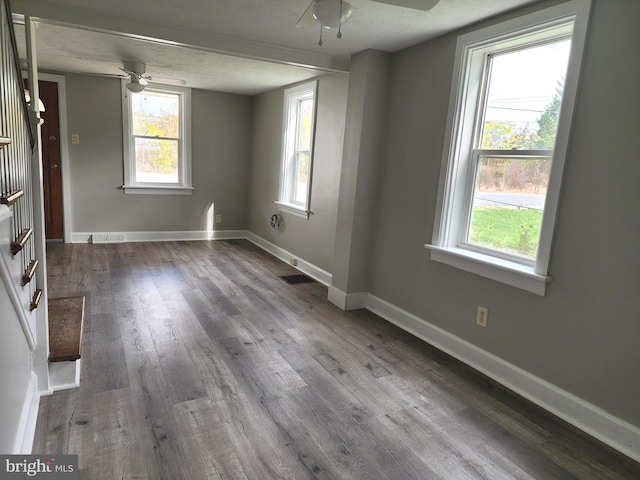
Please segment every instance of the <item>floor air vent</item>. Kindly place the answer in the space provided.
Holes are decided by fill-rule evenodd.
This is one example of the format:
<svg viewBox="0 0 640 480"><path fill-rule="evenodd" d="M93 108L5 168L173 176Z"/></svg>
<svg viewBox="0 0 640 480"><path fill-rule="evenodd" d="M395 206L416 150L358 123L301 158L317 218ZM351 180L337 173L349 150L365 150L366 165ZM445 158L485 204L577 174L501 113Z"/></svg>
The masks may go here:
<svg viewBox="0 0 640 480"><path fill-rule="evenodd" d="M292 284L311 283L316 281L312 278L306 275L302 274L295 274L293 275L287 275L281 276L279 277L287 282L287 283Z"/></svg>
<svg viewBox="0 0 640 480"><path fill-rule="evenodd" d="M125 234L107 234L97 233L92 235L91 239L93 244L104 243L120 243L125 241Z"/></svg>

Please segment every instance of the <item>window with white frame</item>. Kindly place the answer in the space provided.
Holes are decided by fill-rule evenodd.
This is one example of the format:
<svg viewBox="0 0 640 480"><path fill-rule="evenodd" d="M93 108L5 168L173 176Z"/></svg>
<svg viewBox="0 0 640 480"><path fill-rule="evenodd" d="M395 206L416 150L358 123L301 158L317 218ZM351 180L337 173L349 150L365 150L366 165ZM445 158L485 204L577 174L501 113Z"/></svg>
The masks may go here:
<svg viewBox="0 0 640 480"><path fill-rule="evenodd" d="M125 89L126 80L122 82L123 97L124 177L124 193L183 194L191 194L190 121L190 90L185 88L150 85L138 94Z"/></svg>
<svg viewBox="0 0 640 480"><path fill-rule="evenodd" d="M432 243L427 245L434 260L542 295L550 278L547 272L563 170L586 30L589 1L575 0L461 36L458 41L438 200L438 208Z"/></svg>
<svg viewBox="0 0 640 480"><path fill-rule="evenodd" d="M286 89L284 93L283 132L283 142L279 198L277 202L279 209L304 218L308 218L310 201L314 142L316 97L317 81L315 81Z"/></svg>

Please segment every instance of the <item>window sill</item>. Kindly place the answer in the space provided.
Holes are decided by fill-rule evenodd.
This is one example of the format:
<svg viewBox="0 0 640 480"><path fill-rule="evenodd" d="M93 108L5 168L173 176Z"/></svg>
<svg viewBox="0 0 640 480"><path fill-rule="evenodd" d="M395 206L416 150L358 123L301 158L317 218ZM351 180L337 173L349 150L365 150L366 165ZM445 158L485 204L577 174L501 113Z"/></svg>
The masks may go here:
<svg viewBox="0 0 640 480"><path fill-rule="evenodd" d="M307 219L309 218L310 211L296 205L277 201L273 203L275 203L280 211L288 214L302 218Z"/></svg>
<svg viewBox="0 0 640 480"><path fill-rule="evenodd" d="M191 195L194 189L193 187L171 186L141 185L123 185L121 187L125 194L139 194L162 195Z"/></svg>
<svg viewBox="0 0 640 480"><path fill-rule="evenodd" d="M551 281L551 277L535 273L532 267L474 252L458 248L443 247L427 244L424 246L431 251L431 260L435 261L509 285L541 296L545 296L546 284Z"/></svg>

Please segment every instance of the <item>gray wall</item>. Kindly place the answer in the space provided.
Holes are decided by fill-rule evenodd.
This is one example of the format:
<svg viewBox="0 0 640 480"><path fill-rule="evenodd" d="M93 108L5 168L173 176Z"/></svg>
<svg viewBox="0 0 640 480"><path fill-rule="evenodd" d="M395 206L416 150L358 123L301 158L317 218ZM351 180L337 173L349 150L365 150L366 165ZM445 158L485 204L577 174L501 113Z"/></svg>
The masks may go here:
<svg viewBox="0 0 640 480"><path fill-rule="evenodd" d="M640 257L637 250L640 244L640 136L637 129L640 124L640 3L636 0L594 0L589 34L568 155L550 268L553 279L544 298L431 261L423 245L431 241L456 38L454 33L395 54L392 81L389 131L378 206L383 221L376 226L370 292L572 393L633 424L640 427L640 347ZM475 327L475 314L478 304L489 308L489 329Z"/></svg>
<svg viewBox="0 0 640 480"><path fill-rule="evenodd" d="M252 97L197 90L192 90L192 156L194 193L190 196L156 195L125 195L119 187L123 184L121 90L120 80L115 79L76 75L67 75L68 132L80 134L80 145L69 145L72 202L73 206L72 228L73 232L185 231L207 230L207 213L211 204L215 203L215 213L223 215L223 224L213 225L216 230L246 229L248 167L250 156L249 134L251 127Z"/></svg>
<svg viewBox="0 0 640 480"><path fill-rule="evenodd" d="M348 83L347 75L327 75L319 78L318 91L316 134L310 208L312 213L307 220L284 213L285 225L284 231L277 232L270 227L269 219L277 211L274 202L278 199L282 140L284 89L279 89L255 97L249 201L248 227L250 231L322 269L332 272L333 250L336 222Z"/></svg>
<svg viewBox="0 0 640 480"><path fill-rule="evenodd" d="M335 238L334 263L332 286L345 293L356 293L368 291L372 242L371 232L377 217L376 201L380 166L385 144L388 113L388 98L391 55L380 51L368 50L352 56L351 60L345 133L340 184L340 196L338 206L338 219Z"/></svg>

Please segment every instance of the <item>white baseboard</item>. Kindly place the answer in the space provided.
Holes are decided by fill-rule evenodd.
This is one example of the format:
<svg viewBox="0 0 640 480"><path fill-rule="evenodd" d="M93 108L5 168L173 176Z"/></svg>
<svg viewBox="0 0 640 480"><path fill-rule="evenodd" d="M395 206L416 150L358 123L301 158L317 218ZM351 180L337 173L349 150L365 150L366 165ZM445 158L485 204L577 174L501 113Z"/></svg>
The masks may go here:
<svg viewBox="0 0 640 480"><path fill-rule="evenodd" d="M101 238L100 243L146 242L163 241L183 241L239 239L247 239L269 253L289 264L290 258L296 258L297 262L295 268L325 285L331 285L332 274L300 258L296 255L247 230L214 230L212 231L173 231L151 232L73 232L72 237L72 243L91 243L93 235L108 236L114 240Z"/></svg>
<svg viewBox="0 0 640 480"><path fill-rule="evenodd" d="M332 277L330 273L302 259L282 248L247 230L215 230L211 231L173 231L151 232L73 232L72 237L72 243L91 243L93 235L108 236L114 240L108 240L101 239L100 243L146 242L163 241L182 241L240 239L246 239L278 258L288 263L290 258L295 257L298 263L294 267L325 285L330 285Z"/></svg>
<svg viewBox="0 0 640 480"><path fill-rule="evenodd" d="M298 264L293 268L296 268L324 285L331 285L332 278L332 274L300 258L296 255L280 247L249 231L244 232L245 238L264 250L288 264L291 257L296 258Z"/></svg>
<svg viewBox="0 0 640 480"><path fill-rule="evenodd" d="M73 232L71 237L72 243L87 243L91 242L93 234L108 235L119 240L111 242L107 241L102 243L144 242L165 241L183 241L233 239L246 238L248 233L244 230L213 230L209 231L160 231L138 232Z"/></svg>
<svg viewBox="0 0 640 480"><path fill-rule="evenodd" d="M546 410L633 459L640 462L640 428L614 416L594 405L480 348L400 308L369 293L366 305L367 309L468 365Z"/></svg>
<svg viewBox="0 0 640 480"><path fill-rule="evenodd" d="M33 446L39 408L40 396L37 390L37 377L32 371L30 380L27 389L19 423L13 449L12 454L31 454Z"/></svg>
<svg viewBox="0 0 640 480"><path fill-rule="evenodd" d="M348 294L331 285L328 287L328 300L335 305L345 311L366 308L369 295L367 292L352 293Z"/></svg>

